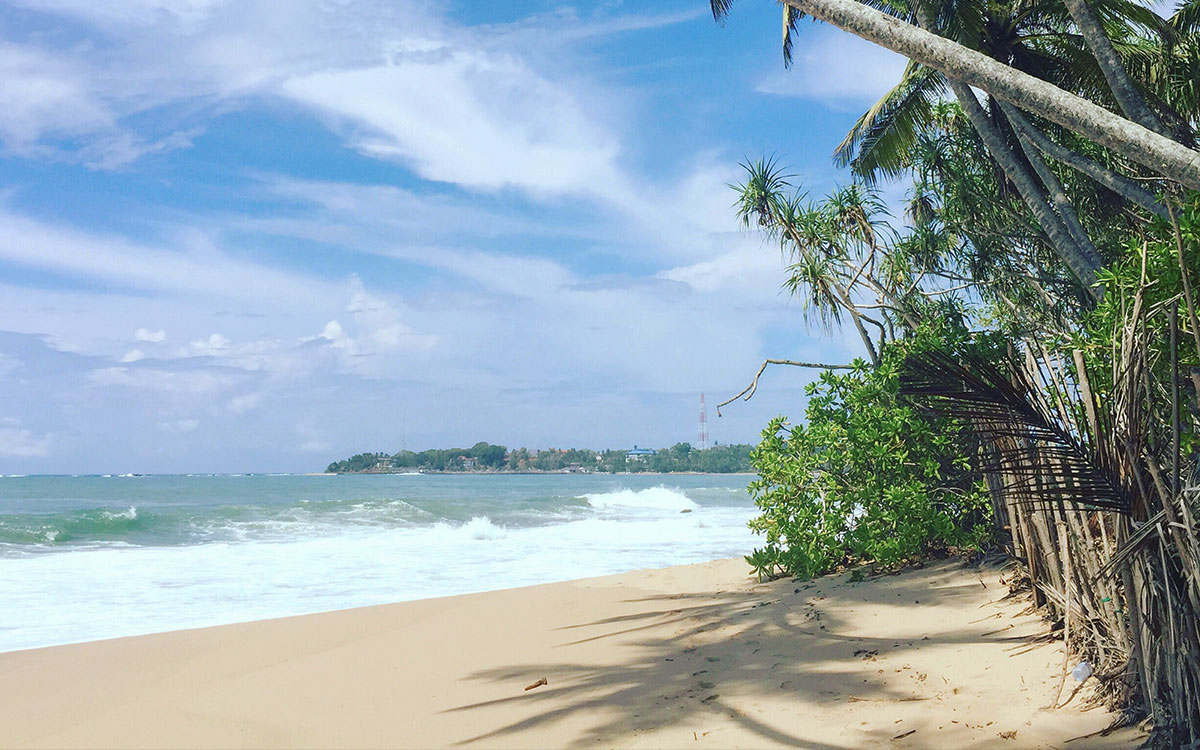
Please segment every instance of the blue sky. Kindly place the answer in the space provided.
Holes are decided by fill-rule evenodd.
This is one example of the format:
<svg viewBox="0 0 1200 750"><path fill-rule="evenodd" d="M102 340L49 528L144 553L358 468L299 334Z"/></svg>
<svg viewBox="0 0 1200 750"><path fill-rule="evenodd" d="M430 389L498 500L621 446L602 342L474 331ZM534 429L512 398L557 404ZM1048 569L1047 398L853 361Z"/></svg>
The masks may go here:
<svg viewBox="0 0 1200 750"><path fill-rule="evenodd" d="M740 160L777 154L811 193L826 193L839 179L829 155L856 116L898 78L901 60L825 26L804 25L793 71L781 67L777 4L742 0L724 27L713 23L705 0L650 3L481 2L181 0L7 0L0 10L0 473L248 471L312 471L353 452L497 442L512 446L662 446L695 439L699 393L707 394L712 439L748 443L775 413L800 415L806 373L788 369L766 375L759 396L716 417L710 405L742 389L765 356L844 361L860 353L841 334L806 333L798 306L778 293L783 267L777 251L736 226L731 206Z"/></svg>

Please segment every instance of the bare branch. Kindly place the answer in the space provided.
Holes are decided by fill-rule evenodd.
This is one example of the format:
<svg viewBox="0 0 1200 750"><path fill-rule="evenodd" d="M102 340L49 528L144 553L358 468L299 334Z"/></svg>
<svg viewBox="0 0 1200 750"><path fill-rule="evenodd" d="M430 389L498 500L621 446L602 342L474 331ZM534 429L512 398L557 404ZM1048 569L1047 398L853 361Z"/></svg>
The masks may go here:
<svg viewBox="0 0 1200 750"><path fill-rule="evenodd" d="M769 364L784 365L820 369L853 369L853 365L819 363L815 363L776 359L766 359L760 367L750 384L741 392L716 406L717 416L721 417L721 407L741 398L747 401L755 394L758 386L759 379Z"/></svg>

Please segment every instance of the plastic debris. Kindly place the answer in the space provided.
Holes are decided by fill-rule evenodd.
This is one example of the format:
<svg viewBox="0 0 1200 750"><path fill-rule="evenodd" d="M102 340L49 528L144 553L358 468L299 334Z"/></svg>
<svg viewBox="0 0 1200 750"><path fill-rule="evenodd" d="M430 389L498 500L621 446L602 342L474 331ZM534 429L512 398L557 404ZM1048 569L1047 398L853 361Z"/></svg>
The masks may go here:
<svg viewBox="0 0 1200 750"><path fill-rule="evenodd" d="M1071 670L1071 675L1076 681L1081 683L1088 679L1093 673L1091 665L1086 661L1082 661Z"/></svg>

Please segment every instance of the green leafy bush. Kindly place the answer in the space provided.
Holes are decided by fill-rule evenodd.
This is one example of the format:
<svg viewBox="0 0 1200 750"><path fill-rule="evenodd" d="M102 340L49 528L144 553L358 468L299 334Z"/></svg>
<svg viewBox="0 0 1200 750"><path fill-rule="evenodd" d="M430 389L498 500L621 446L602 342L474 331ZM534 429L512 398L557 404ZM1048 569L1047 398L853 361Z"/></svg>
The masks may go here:
<svg viewBox="0 0 1200 750"><path fill-rule="evenodd" d="M759 475L749 488L763 514L749 524L766 538L766 545L747 558L761 575L775 570L805 578L823 574L840 565L861 561L891 566L949 548L979 548L992 534L991 505L979 473L968 456L976 455L974 446L963 444L952 422L928 420L897 399L898 375L906 353L918 347L968 346L995 349L995 342L987 338L969 343L962 334L951 337L925 326L912 338L885 347L880 367L874 369L860 360L844 375L827 370L807 390L806 424L790 425L782 415L770 422L751 458Z"/></svg>

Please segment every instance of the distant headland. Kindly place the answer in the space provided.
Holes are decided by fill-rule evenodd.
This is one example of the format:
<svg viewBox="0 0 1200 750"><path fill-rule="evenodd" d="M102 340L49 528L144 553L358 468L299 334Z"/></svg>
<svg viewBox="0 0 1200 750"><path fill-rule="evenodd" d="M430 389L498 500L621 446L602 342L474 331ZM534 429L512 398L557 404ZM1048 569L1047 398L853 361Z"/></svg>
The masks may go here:
<svg viewBox="0 0 1200 750"><path fill-rule="evenodd" d="M588 473L740 473L751 472L750 453L754 446L748 444L720 445L699 449L688 443L678 443L671 447L659 450L642 448L602 450L553 448L543 450L509 449L505 446L479 442L470 448L433 449L417 452L403 450L391 455L385 452L363 453L329 464L326 471L330 473Z"/></svg>

